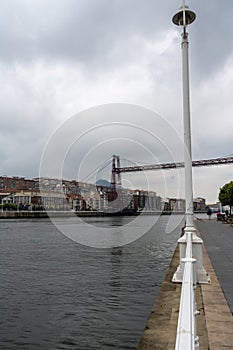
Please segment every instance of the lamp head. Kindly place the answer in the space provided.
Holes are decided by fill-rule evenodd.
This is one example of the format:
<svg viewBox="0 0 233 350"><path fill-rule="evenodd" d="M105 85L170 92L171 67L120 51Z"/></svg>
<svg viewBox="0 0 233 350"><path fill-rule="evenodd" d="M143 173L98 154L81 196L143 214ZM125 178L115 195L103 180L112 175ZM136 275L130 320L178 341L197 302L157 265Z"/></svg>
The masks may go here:
<svg viewBox="0 0 233 350"><path fill-rule="evenodd" d="M179 26L188 25L192 23L196 18L196 14L191 10L190 10L188 6L182 7L184 6L182 6L177 13L173 16L172 21L174 24ZM183 19L184 15L184 11L185 13L185 25Z"/></svg>

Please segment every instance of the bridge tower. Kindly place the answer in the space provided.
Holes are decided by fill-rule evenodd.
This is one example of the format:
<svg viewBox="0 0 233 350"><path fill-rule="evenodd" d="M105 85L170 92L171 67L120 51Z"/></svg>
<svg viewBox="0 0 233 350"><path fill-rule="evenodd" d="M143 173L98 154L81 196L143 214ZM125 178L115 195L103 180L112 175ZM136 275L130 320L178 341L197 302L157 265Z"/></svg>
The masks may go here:
<svg viewBox="0 0 233 350"><path fill-rule="evenodd" d="M120 168L120 157L116 155L113 155L112 159L112 163L111 182L111 187L107 192L107 196L108 202L113 202L112 205L112 209L121 209L120 201L121 195L121 174L115 169Z"/></svg>
<svg viewBox="0 0 233 350"><path fill-rule="evenodd" d="M113 155L112 161L112 165L111 182L112 187L115 191L117 186L121 186L121 173L116 171L116 168L120 168L120 157L116 155Z"/></svg>

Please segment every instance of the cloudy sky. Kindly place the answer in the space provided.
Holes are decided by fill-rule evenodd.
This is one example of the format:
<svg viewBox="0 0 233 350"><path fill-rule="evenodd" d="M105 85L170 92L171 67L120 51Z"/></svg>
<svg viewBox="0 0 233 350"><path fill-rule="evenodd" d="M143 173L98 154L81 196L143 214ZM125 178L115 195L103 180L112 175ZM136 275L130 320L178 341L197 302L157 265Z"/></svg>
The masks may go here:
<svg viewBox="0 0 233 350"><path fill-rule="evenodd" d="M117 154L135 164L143 162L182 160L183 154L179 143L183 133L182 109L180 30L171 23L172 16L181 5L181 1L129 0L2 0L0 15L0 82L1 86L0 103L0 153L1 175L39 177L41 163L48 153L50 166L57 157L64 166L62 175L69 178L85 177L99 165L103 166L112 154ZM233 55L232 22L233 4L231 0L218 1L189 0L188 5L197 13L197 20L188 28L190 44L190 68L193 159L202 159L233 155L232 141L233 119ZM194 169L194 196L203 196L210 202L217 200L219 188L232 179L232 165ZM125 175L123 181L130 187L148 186L163 196L177 195L177 185L182 196L183 173L170 170L167 174L155 173ZM42 173L50 176L59 175L51 169L51 173ZM145 126L141 106L145 109ZM102 177L100 169L96 177ZM135 109L139 105L139 114Z"/></svg>

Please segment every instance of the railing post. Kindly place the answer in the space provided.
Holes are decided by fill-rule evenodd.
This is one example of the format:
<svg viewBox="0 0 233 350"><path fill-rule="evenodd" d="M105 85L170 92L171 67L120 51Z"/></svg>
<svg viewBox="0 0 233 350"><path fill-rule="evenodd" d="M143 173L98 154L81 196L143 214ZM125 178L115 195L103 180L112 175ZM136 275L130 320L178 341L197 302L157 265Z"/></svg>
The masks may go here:
<svg viewBox="0 0 233 350"><path fill-rule="evenodd" d="M182 260L183 275L179 314L177 329L177 333L175 350L199 350L199 339L197 335L196 324L196 315L198 315L198 312L196 308L195 294L196 282L196 260L193 256L192 247L193 247L192 242L193 240L192 233L188 232L187 236L185 256Z"/></svg>

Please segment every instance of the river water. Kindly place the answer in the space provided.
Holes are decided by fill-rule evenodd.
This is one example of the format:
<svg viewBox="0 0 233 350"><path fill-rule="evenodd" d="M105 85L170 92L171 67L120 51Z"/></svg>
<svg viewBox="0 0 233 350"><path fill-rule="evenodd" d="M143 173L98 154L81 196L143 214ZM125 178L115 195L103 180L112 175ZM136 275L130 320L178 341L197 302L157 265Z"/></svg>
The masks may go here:
<svg viewBox="0 0 233 350"><path fill-rule="evenodd" d="M71 240L64 235L53 225L49 219L5 220L0 220L0 348L6 350L18 349L29 350L76 349L80 350L103 349L136 349L152 307L175 249L177 240L181 231L182 222L176 217L173 231L167 232L167 224L169 217L162 215L153 226L149 225L148 232L132 243L119 247L99 249L82 245ZM129 218L108 218L95 218L96 225L111 229L112 225L122 227ZM140 216L140 224L146 227L151 218L147 216ZM88 230L88 225L84 224L78 229ZM85 219L93 225L93 218Z"/></svg>

